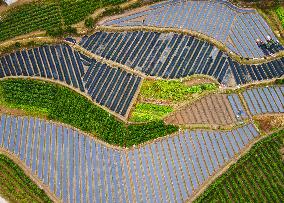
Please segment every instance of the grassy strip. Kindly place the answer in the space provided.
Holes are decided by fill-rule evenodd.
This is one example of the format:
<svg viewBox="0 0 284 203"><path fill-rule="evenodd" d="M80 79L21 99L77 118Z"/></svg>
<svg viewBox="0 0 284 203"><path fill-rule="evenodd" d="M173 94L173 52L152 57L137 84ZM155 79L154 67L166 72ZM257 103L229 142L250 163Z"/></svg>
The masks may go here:
<svg viewBox="0 0 284 203"><path fill-rule="evenodd" d="M24 172L21 168L10 159L4 155L0 154L0 186L1 184L0 190L0 194L7 199L12 202L52 202L42 189L39 188Z"/></svg>
<svg viewBox="0 0 284 203"><path fill-rule="evenodd" d="M281 156L280 149L284 147L283 143L284 137L284 130L282 130L262 140L253 146L249 152L228 169L228 171L219 177L214 183L210 185L202 195L197 198L195 202L219 202L223 201L228 202L265 202L263 201L280 202L284 197L283 193L284 189L283 183L284 181L284 164Z"/></svg>
<svg viewBox="0 0 284 203"><path fill-rule="evenodd" d="M173 108L169 106L160 105L147 103L140 103L138 104L137 104L134 110L131 115L130 121L137 122L143 122L156 121L161 120L164 116L173 111Z"/></svg>
<svg viewBox="0 0 284 203"><path fill-rule="evenodd" d="M143 85L142 85L140 94L143 99L149 99L166 100L172 102L183 101L187 99L194 94L196 94L200 93L204 91L209 91L214 90L217 88L216 84L204 84L192 86L188 86L178 80L155 80L157 81L149 80L144 80Z"/></svg>
<svg viewBox="0 0 284 203"><path fill-rule="evenodd" d="M21 109L32 115L44 116L49 119L72 125L73 126L82 130L96 135L98 138L111 144L128 147L130 146L139 144L158 137L164 136L177 131L177 127L164 124L162 121L151 122L146 124L126 126L123 122L117 120L107 112L94 104L83 96L67 88L47 82L23 79L9 79L0 81L0 104L7 107Z"/></svg>

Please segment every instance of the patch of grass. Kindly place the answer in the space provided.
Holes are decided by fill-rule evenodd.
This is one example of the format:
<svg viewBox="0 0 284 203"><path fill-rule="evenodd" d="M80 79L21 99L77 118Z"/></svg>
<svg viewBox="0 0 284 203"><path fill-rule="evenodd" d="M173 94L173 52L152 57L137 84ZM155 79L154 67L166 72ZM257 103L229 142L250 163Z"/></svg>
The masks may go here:
<svg viewBox="0 0 284 203"><path fill-rule="evenodd" d="M6 156L0 153L0 186L1 184L0 190L0 194L9 201L14 202L52 202L42 189L41 189L27 176L21 168L10 159Z"/></svg>
<svg viewBox="0 0 284 203"><path fill-rule="evenodd" d="M280 6L276 8L275 11L278 17L281 22L283 29L284 27L284 7Z"/></svg>
<svg viewBox="0 0 284 203"><path fill-rule="evenodd" d="M20 109L24 110L27 114L43 116L47 117L49 119L72 125L73 126L86 132L96 135L98 138L111 144L128 147L136 144L136 145L151 139L167 135L178 130L177 127L170 125L166 125L161 121L156 121L141 125L134 125L126 126L123 122L119 121L113 116L106 111L99 107L83 96L69 88L53 84L53 83L34 80L20 79L9 79L0 81L0 104L7 107ZM146 131L148 135L144 135Z"/></svg>
<svg viewBox="0 0 284 203"><path fill-rule="evenodd" d="M280 150L283 149L284 132L283 130L264 139L253 146L250 151L233 165L212 184L205 191L195 202L282 202L284 195L283 190L284 192L284 162Z"/></svg>
<svg viewBox="0 0 284 203"><path fill-rule="evenodd" d="M143 100L144 99L151 99L164 100L172 102L183 101L187 99L190 96L194 94L198 94L203 92L205 91L209 91L217 89L217 88L216 84L204 84L192 86L188 86L178 80L169 80L171 81L163 80L155 80L157 81L149 80L144 80L143 85L142 85L140 94Z"/></svg>
<svg viewBox="0 0 284 203"><path fill-rule="evenodd" d="M160 105L147 103L138 103L132 113L130 120L134 122L143 122L156 121L161 120L164 116L173 111L173 108L169 106Z"/></svg>

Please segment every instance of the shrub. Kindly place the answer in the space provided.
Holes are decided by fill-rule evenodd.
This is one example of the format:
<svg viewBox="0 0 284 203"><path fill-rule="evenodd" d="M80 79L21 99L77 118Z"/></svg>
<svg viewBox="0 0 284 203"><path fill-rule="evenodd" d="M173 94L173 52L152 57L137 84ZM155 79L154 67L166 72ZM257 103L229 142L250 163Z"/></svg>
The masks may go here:
<svg viewBox="0 0 284 203"><path fill-rule="evenodd" d="M283 78L281 79L276 79L275 83L279 85L280 85L284 84L284 79Z"/></svg>

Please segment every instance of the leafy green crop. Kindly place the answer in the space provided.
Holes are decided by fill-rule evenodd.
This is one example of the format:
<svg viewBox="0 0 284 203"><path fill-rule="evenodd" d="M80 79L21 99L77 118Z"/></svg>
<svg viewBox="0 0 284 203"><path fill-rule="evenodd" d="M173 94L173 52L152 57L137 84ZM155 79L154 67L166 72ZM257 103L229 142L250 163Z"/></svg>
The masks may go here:
<svg viewBox="0 0 284 203"><path fill-rule="evenodd" d="M86 132L94 134L100 139L112 144L123 146L129 146L147 141L151 139L166 135L177 131L177 127L169 125L166 125L162 122L153 122L141 125L133 125L127 126L122 122L116 119L106 111L97 106L83 96L67 88L47 82L23 79L8 79L6 80L0 81L0 103L5 106L24 110L28 113L34 115L46 116L49 119L58 121L69 124ZM148 135L144 135L146 131Z"/></svg>
<svg viewBox="0 0 284 203"><path fill-rule="evenodd" d="M189 95L191 95L195 93L200 93L204 91L208 91L213 90L217 88L215 84L204 84L193 86L190 87L177 80L169 80L171 81L163 80L152 81L148 80L144 80L143 84L141 88L141 96L146 99L153 99L175 101L181 101L187 99Z"/></svg>
<svg viewBox="0 0 284 203"><path fill-rule="evenodd" d="M282 7L277 7L275 11L279 19L280 20L283 27L284 29L284 8Z"/></svg>
<svg viewBox="0 0 284 203"><path fill-rule="evenodd" d="M125 0L58 0L45 0L43 1L39 0L34 2L25 4L17 7L13 9L9 10L5 13L0 15L0 41L6 40L15 37L19 35L26 34L35 31L41 30L45 30L55 36L55 33L60 33L66 30L71 25L83 20L90 14L92 14L96 9L107 6L112 5L116 5L120 3L127 1Z"/></svg>
<svg viewBox="0 0 284 203"><path fill-rule="evenodd" d="M195 202L282 202L284 198L284 163L280 151L284 146L283 144L284 132L283 130L268 137L254 145L249 152L245 155L232 166L212 184L206 190Z"/></svg>
<svg viewBox="0 0 284 203"><path fill-rule="evenodd" d="M10 159L4 155L0 153L0 194L8 200L12 202L52 202L42 189L41 189L27 176L21 168Z"/></svg>
<svg viewBox="0 0 284 203"><path fill-rule="evenodd" d="M136 122L142 122L155 121L159 120L164 116L173 111L173 108L168 106L154 104L146 103L140 103L138 104L137 104L133 112L132 113L130 120Z"/></svg>
<svg viewBox="0 0 284 203"><path fill-rule="evenodd" d="M47 1L44 3L33 3L25 4L9 11L4 15L0 21L0 41L2 41L19 35L24 34L38 30L47 30L51 28L58 27L62 27L62 19L60 13L60 9L56 2Z"/></svg>

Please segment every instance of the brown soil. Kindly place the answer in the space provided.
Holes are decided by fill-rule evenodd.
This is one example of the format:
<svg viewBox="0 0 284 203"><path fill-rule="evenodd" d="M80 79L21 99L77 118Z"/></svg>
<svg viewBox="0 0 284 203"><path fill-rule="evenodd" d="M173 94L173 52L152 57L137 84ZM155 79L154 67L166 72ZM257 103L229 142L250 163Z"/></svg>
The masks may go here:
<svg viewBox="0 0 284 203"><path fill-rule="evenodd" d="M264 131L262 132L268 133L280 128L284 127L284 115L279 114L277 115L263 115L255 117L254 120L256 120L258 122L260 130Z"/></svg>
<svg viewBox="0 0 284 203"><path fill-rule="evenodd" d="M192 78L186 81L184 81L184 84L188 86L198 85L200 84L211 83L215 83L215 81L209 78Z"/></svg>
<svg viewBox="0 0 284 203"><path fill-rule="evenodd" d="M22 110L18 109L14 109L1 106L0 107L0 114L11 114L16 116L20 116L25 115L25 112Z"/></svg>
<svg viewBox="0 0 284 203"><path fill-rule="evenodd" d="M0 115L2 114L6 114L16 116L25 116L30 115L34 116L44 119L48 120L47 119L47 117L43 115L39 115L35 113L31 112L27 112L23 110L19 109L12 108L6 107L0 105Z"/></svg>
<svg viewBox="0 0 284 203"><path fill-rule="evenodd" d="M167 123L179 125L199 124L222 125L229 125L237 122L237 120L227 98L227 96L223 94L212 94L214 95L209 95L202 98L196 101L191 104L184 107L180 110L172 114L164 120Z"/></svg>

